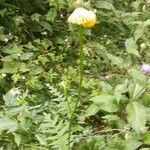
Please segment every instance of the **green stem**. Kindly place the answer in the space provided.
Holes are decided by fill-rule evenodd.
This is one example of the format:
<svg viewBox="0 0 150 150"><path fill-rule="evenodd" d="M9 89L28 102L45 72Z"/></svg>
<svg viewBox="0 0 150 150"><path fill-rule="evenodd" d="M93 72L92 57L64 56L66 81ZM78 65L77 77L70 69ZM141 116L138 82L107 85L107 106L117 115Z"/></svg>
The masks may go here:
<svg viewBox="0 0 150 150"><path fill-rule="evenodd" d="M80 29L79 31L80 35L79 39L80 37L79 41L80 39L79 43L80 41L80 53L79 51L80 57L79 71L80 75L79 83L78 92L78 99L76 100L74 108L70 118L69 124L68 137L68 150L72 149L71 148L70 143L71 145L71 130L72 126L75 113L79 102L81 98L82 81L83 79L83 62L84 58L83 47L83 29L85 29L81 26L80 25Z"/></svg>

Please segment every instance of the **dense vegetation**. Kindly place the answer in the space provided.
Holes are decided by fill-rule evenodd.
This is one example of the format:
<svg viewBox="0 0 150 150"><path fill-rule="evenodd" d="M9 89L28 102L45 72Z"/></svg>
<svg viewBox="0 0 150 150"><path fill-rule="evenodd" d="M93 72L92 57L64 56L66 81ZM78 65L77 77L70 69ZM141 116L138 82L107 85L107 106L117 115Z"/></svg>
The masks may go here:
<svg viewBox="0 0 150 150"><path fill-rule="evenodd" d="M78 97L79 65L79 37L78 26L68 24L67 20L69 16L76 7L83 7L96 10L97 22L93 28L86 28L84 32L84 72L80 103L75 114L71 134L71 144L72 150L149 150L150 142L150 132L149 128L150 122L150 82L149 73L142 72L141 67L142 63L150 64L150 0L89 0L91 1L73 0L0 0L0 81L0 150L67 150L68 138L68 131L69 119L75 104Z"/></svg>

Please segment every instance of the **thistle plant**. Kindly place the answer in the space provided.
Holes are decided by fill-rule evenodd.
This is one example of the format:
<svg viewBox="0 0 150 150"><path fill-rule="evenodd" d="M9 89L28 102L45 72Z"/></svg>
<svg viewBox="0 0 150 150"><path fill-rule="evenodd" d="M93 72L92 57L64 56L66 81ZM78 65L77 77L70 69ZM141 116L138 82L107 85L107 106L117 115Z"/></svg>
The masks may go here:
<svg viewBox="0 0 150 150"><path fill-rule="evenodd" d="M70 148L70 144L71 130L73 121L76 110L78 106L78 104L81 98L82 85L83 77L84 66L83 64L84 58L83 47L84 31L84 27L90 28L94 26L96 22L96 16L94 12L90 10L90 11L84 8L78 8L76 9L75 9L73 13L69 16L68 21L68 22L72 24L76 24L79 25L79 45L80 43L79 50L79 55L80 59L79 68L79 77L80 75L78 90L78 98L75 103L75 105L72 112L69 123L68 138L68 150L70 150L71 146Z"/></svg>

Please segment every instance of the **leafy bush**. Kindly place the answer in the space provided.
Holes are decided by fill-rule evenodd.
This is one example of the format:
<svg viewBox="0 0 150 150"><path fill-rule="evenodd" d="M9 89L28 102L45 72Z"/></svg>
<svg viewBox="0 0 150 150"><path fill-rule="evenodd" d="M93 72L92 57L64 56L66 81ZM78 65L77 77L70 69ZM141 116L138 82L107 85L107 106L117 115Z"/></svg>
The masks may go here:
<svg viewBox="0 0 150 150"><path fill-rule="evenodd" d="M89 150L99 150L120 149L127 150L146 149L150 144L150 133L149 128L150 118L149 114L150 110L150 81L149 74L141 72L141 63L149 63L150 53L150 33L149 29L150 23L149 15L150 6L150 2L147 0L125 1L121 0L97 0L86 1L79 0L75 1L71 0L19 0L1 0L0 5L0 50L1 48L0 82L0 149L13 150L40 149L54 149L67 150L69 119L78 96L78 90L77 92L79 78L78 69L79 60L78 53L79 42L77 28L69 25L66 20L75 7L83 6L86 8L93 8L97 10L97 23L95 27L91 29L85 29L84 50L84 73L82 90L80 103L74 119L71 135L71 143L72 149Z"/></svg>

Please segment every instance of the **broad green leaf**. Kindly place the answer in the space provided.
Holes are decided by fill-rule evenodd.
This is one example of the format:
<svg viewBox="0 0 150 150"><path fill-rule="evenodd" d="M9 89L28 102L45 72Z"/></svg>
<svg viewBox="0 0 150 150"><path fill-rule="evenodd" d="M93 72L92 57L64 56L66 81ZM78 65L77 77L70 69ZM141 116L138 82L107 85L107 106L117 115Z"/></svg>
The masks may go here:
<svg viewBox="0 0 150 150"><path fill-rule="evenodd" d="M147 80L145 75L140 71L134 69L129 71L128 72L133 79L135 83L140 85L145 86L147 84Z"/></svg>
<svg viewBox="0 0 150 150"><path fill-rule="evenodd" d="M121 57L118 57L111 54L107 53L107 58L110 59L112 63L118 66L122 65L123 63L123 61Z"/></svg>
<svg viewBox="0 0 150 150"><path fill-rule="evenodd" d="M132 38L128 39L125 41L125 47L128 53L132 54L138 57L140 57L140 55L138 51L138 47L135 40Z"/></svg>
<svg viewBox="0 0 150 150"><path fill-rule="evenodd" d="M143 105L147 107L150 107L150 93L148 92L144 92L144 94L142 98Z"/></svg>
<svg viewBox="0 0 150 150"><path fill-rule="evenodd" d="M23 106L15 107L8 108L6 111L6 115L7 114L11 116L14 116L18 114L26 108L28 107L24 105Z"/></svg>
<svg viewBox="0 0 150 150"><path fill-rule="evenodd" d="M144 27L150 26L150 19L149 19L144 22Z"/></svg>
<svg viewBox="0 0 150 150"><path fill-rule="evenodd" d="M136 150L142 143L142 142L135 140L131 140L133 139L125 141L125 150Z"/></svg>
<svg viewBox="0 0 150 150"><path fill-rule="evenodd" d="M140 97L138 96L142 96L140 95L146 90L142 85L141 87L138 83L137 85L136 83L134 92L133 95L132 99L133 98L134 99Z"/></svg>
<svg viewBox="0 0 150 150"><path fill-rule="evenodd" d="M85 116L90 116L95 115L98 111L99 113L100 107L98 105L92 104L88 107L88 108L85 113Z"/></svg>
<svg viewBox="0 0 150 150"><path fill-rule="evenodd" d="M135 41L136 41L143 36L144 32L144 28L140 26L137 28L136 29L134 33L134 35Z"/></svg>
<svg viewBox="0 0 150 150"><path fill-rule="evenodd" d="M134 130L138 132L142 130L143 127L145 127L147 119L146 111L143 105L139 104L140 103L133 101L135 102L130 102L127 106L126 110L127 112L127 119L129 123Z"/></svg>
<svg viewBox="0 0 150 150"><path fill-rule="evenodd" d="M18 97L17 93L16 95L14 91L14 94L11 89L9 92L8 92L4 95L3 96L3 100L5 101L5 105L8 106L14 106L16 103L16 101Z"/></svg>
<svg viewBox="0 0 150 150"><path fill-rule="evenodd" d="M15 121L8 119L4 118L0 118L0 130L9 130L11 133L11 131L15 131L17 128L17 123Z"/></svg>
<svg viewBox="0 0 150 150"><path fill-rule="evenodd" d="M122 94L127 92L127 88L125 84L119 84L121 85L117 85L114 90L114 95L118 103L120 102L122 95Z"/></svg>
<svg viewBox="0 0 150 150"><path fill-rule="evenodd" d="M99 106L99 109L107 112L117 112L119 109L119 107L116 100L115 100L114 96L110 95L99 95L101 96L92 97L94 98L90 99L94 104Z"/></svg>
<svg viewBox="0 0 150 150"><path fill-rule="evenodd" d="M21 54L23 49L22 46L19 46L15 44L13 46L6 48L2 49L3 52L9 54Z"/></svg>
<svg viewBox="0 0 150 150"><path fill-rule="evenodd" d="M51 32L52 32L52 28L50 24L49 23L45 21L43 21L39 22L40 25L47 30Z"/></svg>
<svg viewBox="0 0 150 150"><path fill-rule="evenodd" d="M4 73L8 73L12 74L13 73L17 73L18 70L17 65L15 62L4 62L3 65L3 71Z"/></svg>
<svg viewBox="0 0 150 150"><path fill-rule="evenodd" d="M150 145L150 131L146 131L148 132L144 132L142 135L143 139L143 143L146 144Z"/></svg>
<svg viewBox="0 0 150 150"><path fill-rule="evenodd" d="M33 55L33 53L32 52L29 52L21 54L20 59L22 60L26 60L30 59Z"/></svg>
<svg viewBox="0 0 150 150"><path fill-rule="evenodd" d="M111 94L112 94L113 90L113 87L109 84L103 81L102 82L101 80L100 85L104 93L105 92Z"/></svg>

